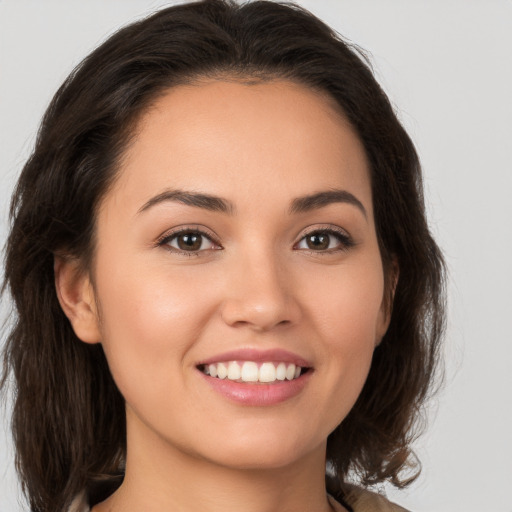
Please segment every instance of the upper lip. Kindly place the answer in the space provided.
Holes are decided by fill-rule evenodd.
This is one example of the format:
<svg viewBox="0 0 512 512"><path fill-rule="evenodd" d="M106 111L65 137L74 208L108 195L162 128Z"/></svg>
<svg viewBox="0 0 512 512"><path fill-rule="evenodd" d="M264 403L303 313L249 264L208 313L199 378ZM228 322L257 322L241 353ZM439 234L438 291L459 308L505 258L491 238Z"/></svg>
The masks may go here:
<svg viewBox="0 0 512 512"><path fill-rule="evenodd" d="M229 361L242 361L265 362L283 362L289 364L294 364L297 366L310 368L312 365L310 362L294 353L281 349L269 349L265 350L250 348L245 348L224 352L200 361L197 366L212 364Z"/></svg>

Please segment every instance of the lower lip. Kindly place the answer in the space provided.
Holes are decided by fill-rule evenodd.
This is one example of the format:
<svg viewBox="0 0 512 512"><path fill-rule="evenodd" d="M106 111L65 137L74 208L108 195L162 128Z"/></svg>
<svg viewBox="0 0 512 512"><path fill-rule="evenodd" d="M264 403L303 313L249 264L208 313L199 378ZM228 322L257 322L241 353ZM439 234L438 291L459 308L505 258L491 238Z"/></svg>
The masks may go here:
<svg viewBox="0 0 512 512"><path fill-rule="evenodd" d="M244 383L211 377L201 372L199 373L211 387L215 391L232 401L241 404L249 406L268 406L278 404L286 401L298 395L303 389L310 377L311 370L297 378L290 381L276 381L270 384L258 383Z"/></svg>

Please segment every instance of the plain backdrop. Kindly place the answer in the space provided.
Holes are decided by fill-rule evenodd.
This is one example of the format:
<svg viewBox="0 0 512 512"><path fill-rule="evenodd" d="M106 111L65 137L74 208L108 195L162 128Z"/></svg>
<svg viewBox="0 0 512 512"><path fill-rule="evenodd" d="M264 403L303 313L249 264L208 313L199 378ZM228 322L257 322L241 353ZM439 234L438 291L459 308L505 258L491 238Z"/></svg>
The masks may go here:
<svg viewBox="0 0 512 512"><path fill-rule="evenodd" d="M512 482L512 166L512 2L508 0L304 0L297 2L314 12L346 37L369 51L376 73L417 146L424 166L427 204L431 226L445 252L450 271L449 297L450 307L446 347L447 375L444 389L431 408L429 431L417 442L417 451L423 463L422 477L407 490L398 492L386 488L390 498L417 512L512 512L512 499L509 493ZM88 53L117 28L170 3L145 0L0 0L0 237L5 240L9 197L15 180L32 147L39 121L53 93L74 66ZM0 512L19 512L27 509L20 500L14 469L13 453L7 428L8 416L2 409L0 436ZM7 313L8 304L2 303L2 315Z"/></svg>

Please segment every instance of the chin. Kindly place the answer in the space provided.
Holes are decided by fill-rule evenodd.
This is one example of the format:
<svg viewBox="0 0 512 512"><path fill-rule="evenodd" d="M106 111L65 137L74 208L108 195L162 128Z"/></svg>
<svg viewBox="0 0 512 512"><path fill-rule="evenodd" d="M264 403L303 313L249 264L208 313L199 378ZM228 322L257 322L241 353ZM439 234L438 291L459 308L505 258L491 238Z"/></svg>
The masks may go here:
<svg viewBox="0 0 512 512"><path fill-rule="evenodd" d="M326 442L315 443L276 434L271 436L257 436L257 439L246 436L236 439L232 439L227 446L223 443L216 444L214 452L211 445L204 450L203 456L211 462L227 468L243 470L261 470L266 469L270 470L284 468L294 464L301 459L310 457L314 452L324 459L325 455Z"/></svg>

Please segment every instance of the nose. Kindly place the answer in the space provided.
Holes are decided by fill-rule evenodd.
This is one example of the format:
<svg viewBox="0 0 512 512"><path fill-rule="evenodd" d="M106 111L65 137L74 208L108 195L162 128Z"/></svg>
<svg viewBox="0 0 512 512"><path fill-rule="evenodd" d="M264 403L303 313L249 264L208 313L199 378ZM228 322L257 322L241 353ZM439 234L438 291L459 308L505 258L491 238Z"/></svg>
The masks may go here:
<svg viewBox="0 0 512 512"><path fill-rule="evenodd" d="M221 313L224 322L230 326L235 327L245 326L256 331L268 331L279 326L291 325L298 322L301 315L301 309L294 290L296 284L285 265L279 263L272 254L253 255L249 257L239 258L229 266L229 278L227 283L226 297L222 304Z"/></svg>

